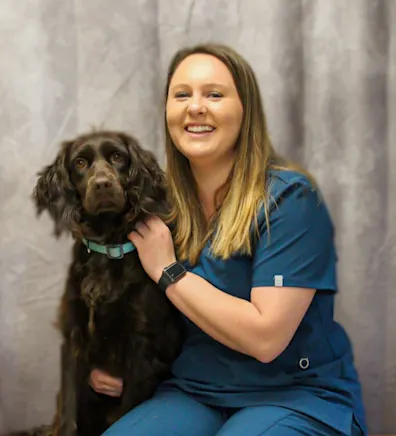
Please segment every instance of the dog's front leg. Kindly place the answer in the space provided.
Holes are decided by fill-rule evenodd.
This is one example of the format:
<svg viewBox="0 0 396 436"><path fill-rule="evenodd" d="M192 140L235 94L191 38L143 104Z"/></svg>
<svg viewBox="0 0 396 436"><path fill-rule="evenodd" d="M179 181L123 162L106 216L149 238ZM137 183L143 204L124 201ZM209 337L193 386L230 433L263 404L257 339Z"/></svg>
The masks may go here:
<svg viewBox="0 0 396 436"><path fill-rule="evenodd" d="M110 425L134 408L151 397L163 378L163 375L168 371L168 366L154 358L151 362L141 358L132 358L127 365L128 369L124 378L123 391L120 405L111 411L108 417L108 424ZM145 356L150 355L151 347L145 339L139 348L135 350L137 356Z"/></svg>
<svg viewBox="0 0 396 436"><path fill-rule="evenodd" d="M76 429L77 403L78 375L77 361L74 355L71 341L68 337L64 342L61 348L61 388L58 399L58 408L54 428L54 436L74 436L77 434Z"/></svg>
<svg viewBox="0 0 396 436"><path fill-rule="evenodd" d="M106 423L108 427L112 425L135 407L141 403L141 395L137 394L141 388L140 384L134 383L127 379L123 382L123 391L120 404L114 407L110 408L106 415Z"/></svg>

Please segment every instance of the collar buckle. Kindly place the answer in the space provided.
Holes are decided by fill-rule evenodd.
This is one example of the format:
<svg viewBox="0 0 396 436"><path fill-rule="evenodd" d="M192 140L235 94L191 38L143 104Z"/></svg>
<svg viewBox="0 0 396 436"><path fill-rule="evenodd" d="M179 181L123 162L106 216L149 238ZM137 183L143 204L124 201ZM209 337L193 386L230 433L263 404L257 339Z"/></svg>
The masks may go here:
<svg viewBox="0 0 396 436"><path fill-rule="evenodd" d="M108 244L104 247L106 247L106 254L109 259L122 259L124 256L124 250L122 245L112 244ZM111 250L115 251L119 250L119 255L113 255L111 252Z"/></svg>

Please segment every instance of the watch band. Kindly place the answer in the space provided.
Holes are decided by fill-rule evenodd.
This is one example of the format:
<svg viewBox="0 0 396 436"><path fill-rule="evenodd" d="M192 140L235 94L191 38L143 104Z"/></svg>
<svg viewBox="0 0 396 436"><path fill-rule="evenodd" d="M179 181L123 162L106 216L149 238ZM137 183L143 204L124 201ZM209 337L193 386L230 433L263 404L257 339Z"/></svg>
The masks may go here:
<svg viewBox="0 0 396 436"><path fill-rule="evenodd" d="M171 283L171 282L170 278L166 275L165 276L164 272L163 272L160 279L158 283L158 285L161 291L165 292L167 288Z"/></svg>

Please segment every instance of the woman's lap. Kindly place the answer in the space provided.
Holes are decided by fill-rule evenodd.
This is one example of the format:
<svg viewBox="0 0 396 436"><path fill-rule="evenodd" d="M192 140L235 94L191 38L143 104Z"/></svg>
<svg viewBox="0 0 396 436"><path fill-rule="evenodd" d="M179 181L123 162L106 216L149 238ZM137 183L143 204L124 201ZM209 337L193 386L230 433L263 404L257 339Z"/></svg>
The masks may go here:
<svg viewBox="0 0 396 436"><path fill-rule="evenodd" d="M176 391L167 391L156 394L152 399L147 401L134 409L110 427L104 434L104 436L128 436L132 434L133 429L133 436L198 436L215 435L224 423L221 412L200 403L184 393Z"/></svg>
<svg viewBox="0 0 396 436"><path fill-rule="evenodd" d="M330 436L339 434L327 426L302 414L285 408L274 406L258 406L241 409L233 413L217 408L213 408L203 404L183 393L178 391L163 391L130 412L105 432L104 436L128 436L132 434L136 436L242 436L248 435L252 436L299 436L303 435L316 436ZM357 428L351 431L352 436L361 436Z"/></svg>
<svg viewBox="0 0 396 436"><path fill-rule="evenodd" d="M320 436L331 436L340 435L340 433L324 424L298 412L293 411L285 408L270 405L268 406L262 406L248 407L240 410L231 416L215 436L240 436L244 435L255 436ZM360 436L362 433L353 433L351 428L351 436Z"/></svg>

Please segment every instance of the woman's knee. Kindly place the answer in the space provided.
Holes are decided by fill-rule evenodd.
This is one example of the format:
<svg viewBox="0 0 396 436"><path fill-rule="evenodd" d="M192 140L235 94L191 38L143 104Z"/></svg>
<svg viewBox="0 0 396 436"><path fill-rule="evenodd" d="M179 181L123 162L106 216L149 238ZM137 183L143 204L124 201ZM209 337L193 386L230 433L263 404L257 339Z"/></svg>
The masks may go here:
<svg viewBox="0 0 396 436"><path fill-rule="evenodd" d="M253 436L299 436L306 435L331 436L339 433L333 429L319 422L299 413L285 408L273 406L257 406L255 407L248 407L240 410L232 415L216 436L243 436L246 434Z"/></svg>

